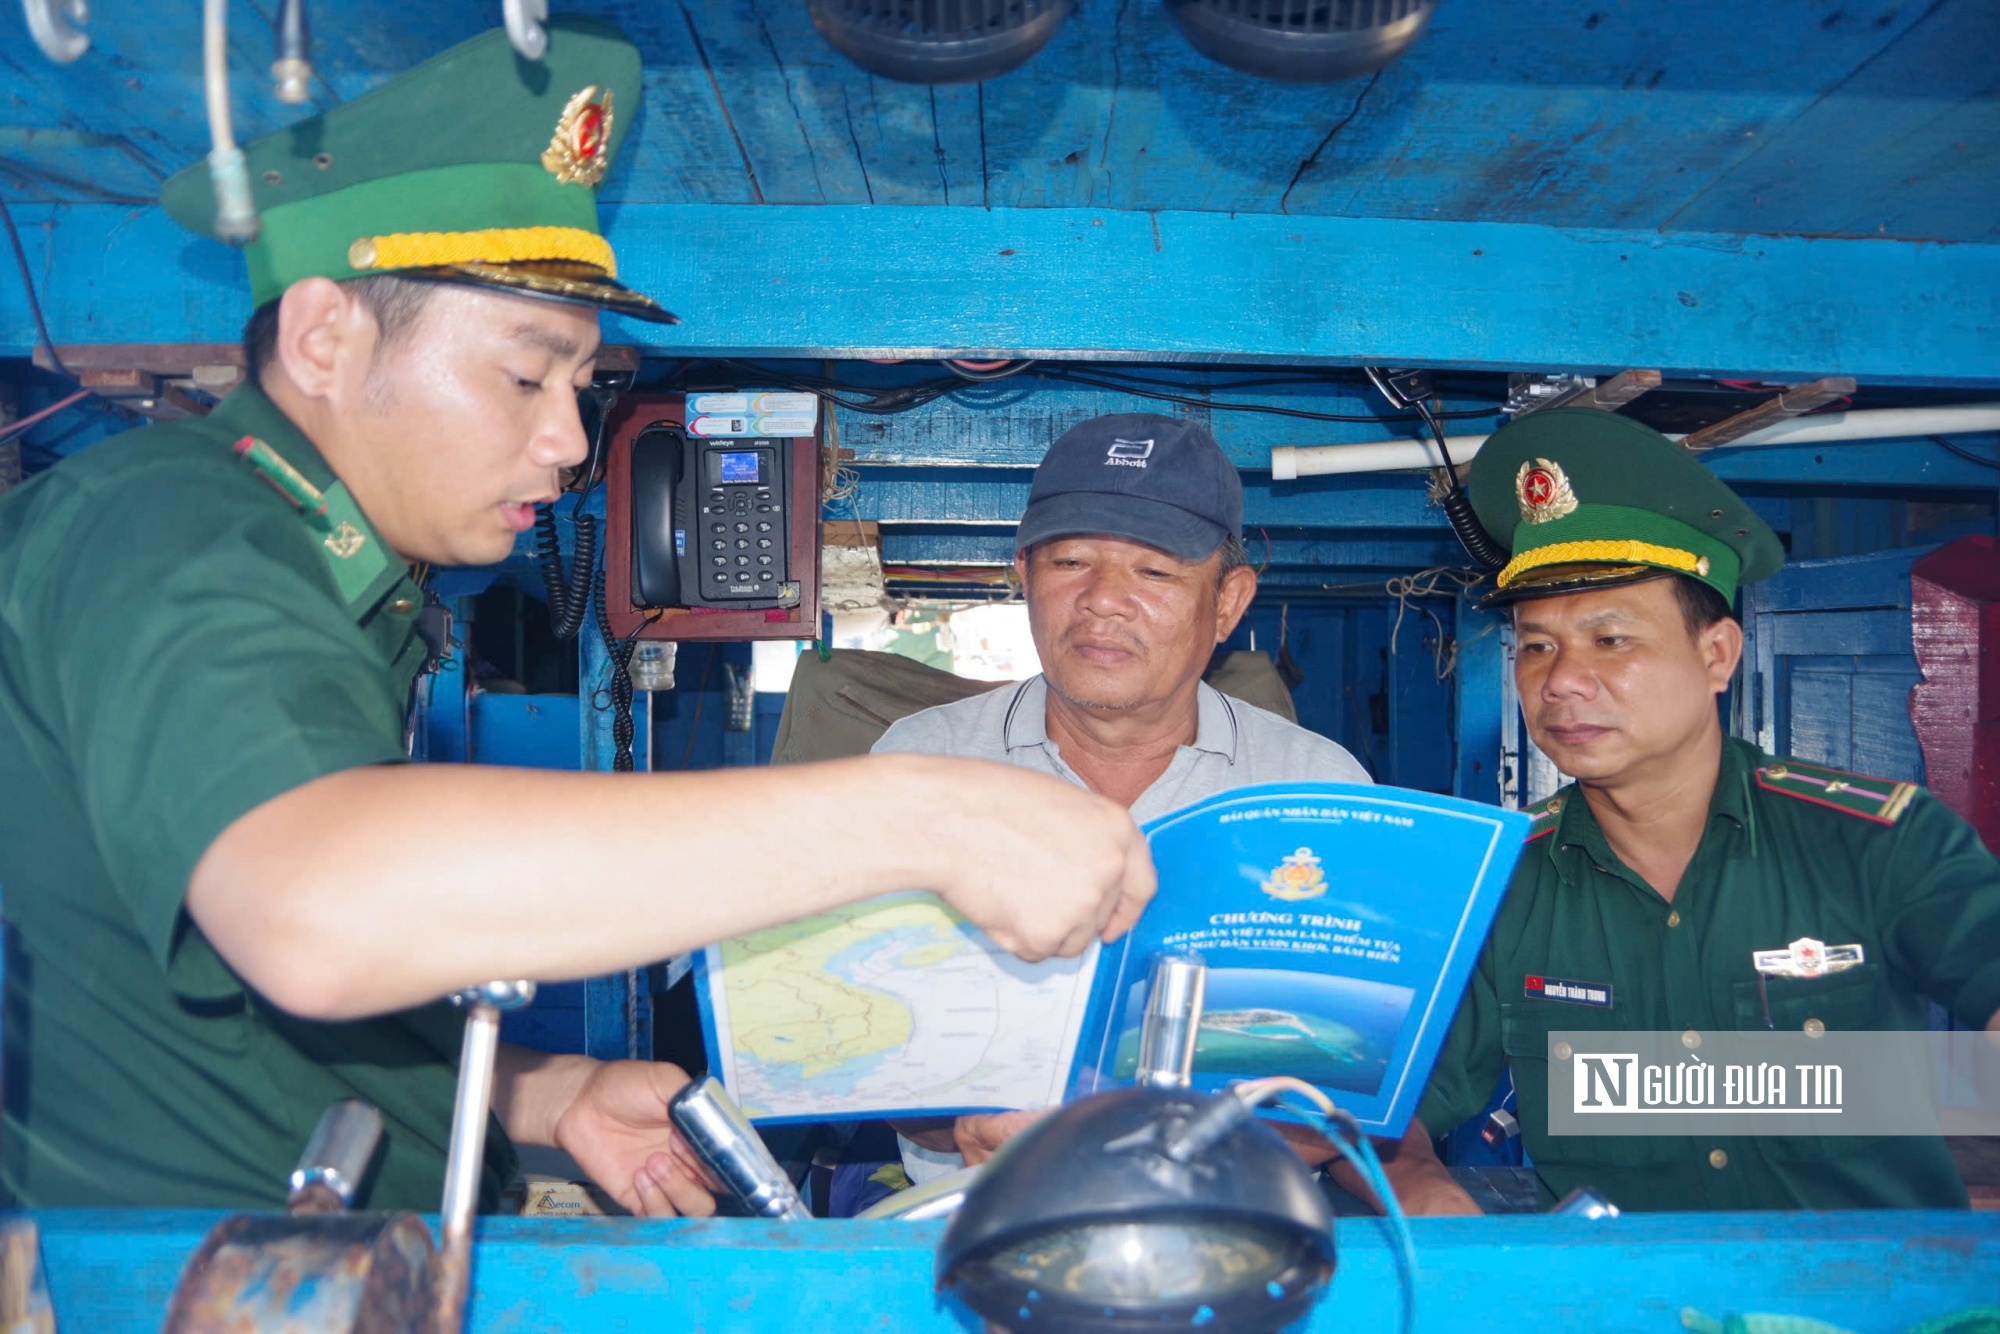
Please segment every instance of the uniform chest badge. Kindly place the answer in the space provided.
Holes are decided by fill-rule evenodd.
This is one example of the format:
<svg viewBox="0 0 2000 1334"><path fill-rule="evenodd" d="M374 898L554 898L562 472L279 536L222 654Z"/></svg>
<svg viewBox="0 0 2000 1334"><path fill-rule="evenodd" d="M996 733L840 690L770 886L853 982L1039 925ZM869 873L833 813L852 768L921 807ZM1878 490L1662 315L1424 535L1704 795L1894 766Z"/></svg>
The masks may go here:
<svg viewBox="0 0 2000 1334"><path fill-rule="evenodd" d="M366 535L352 523L342 520L323 538L324 544L333 555L344 560L352 558L360 552L366 542Z"/></svg>
<svg viewBox="0 0 2000 1334"><path fill-rule="evenodd" d="M1799 938L1783 949L1753 951L1753 967L1762 976L1807 979L1847 970L1864 962L1864 949L1860 944L1828 945L1813 938Z"/></svg>
<svg viewBox="0 0 2000 1334"><path fill-rule="evenodd" d="M563 184L599 185L608 168L608 149L613 122L613 93L607 88L599 101L596 86L588 86L574 95L565 106L549 146L542 155L541 164Z"/></svg>
<svg viewBox="0 0 2000 1334"><path fill-rule="evenodd" d="M1286 901L1296 901L1319 897L1327 892L1328 887L1320 859L1308 848L1301 847L1283 859L1279 867L1275 868L1261 884L1262 891L1273 898Z"/></svg>
<svg viewBox="0 0 2000 1334"><path fill-rule="evenodd" d="M1578 501L1561 466L1551 460L1539 458L1523 462L1517 474L1516 489L1523 522L1541 523L1564 517L1578 509Z"/></svg>

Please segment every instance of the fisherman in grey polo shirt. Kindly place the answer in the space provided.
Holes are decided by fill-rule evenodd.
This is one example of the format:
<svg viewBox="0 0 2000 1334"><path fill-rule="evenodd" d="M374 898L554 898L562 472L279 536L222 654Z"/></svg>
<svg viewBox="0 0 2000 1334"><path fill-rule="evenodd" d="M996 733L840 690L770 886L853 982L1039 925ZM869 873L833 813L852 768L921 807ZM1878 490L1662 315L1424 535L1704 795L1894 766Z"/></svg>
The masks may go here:
<svg viewBox="0 0 2000 1334"><path fill-rule="evenodd" d="M1052 774L1124 803L1141 823L1218 792L1257 783L1304 780L1368 783L1372 779L1348 751L1332 741L1212 688L1201 680L1217 645L1231 634L1256 593L1257 573L1247 564L1242 536L1243 496L1239 474L1209 433L1195 422L1156 414L1117 414L1086 420L1059 437L1038 468L1018 531L1016 560L1043 673L1023 683L916 713L893 724L872 749L994 759ZM1038 1113L1019 1112L961 1117L909 1134L918 1123L902 1123L905 1167L917 1182L984 1157Z"/></svg>

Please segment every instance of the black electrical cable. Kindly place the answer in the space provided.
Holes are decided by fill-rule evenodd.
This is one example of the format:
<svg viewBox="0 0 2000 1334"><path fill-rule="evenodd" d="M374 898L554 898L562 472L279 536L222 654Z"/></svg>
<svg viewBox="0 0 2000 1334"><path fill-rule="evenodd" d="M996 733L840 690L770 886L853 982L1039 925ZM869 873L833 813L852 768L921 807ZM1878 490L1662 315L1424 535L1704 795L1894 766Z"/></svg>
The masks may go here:
<svg viewBox="0 0 2000 1334"><path fill-rule="evenodd" d="M2000 459L1988 458L1959 446L1942 436L1932 435L1926 438L1950 452L1973 463L1992 469L2000 470Z"/></svg>
<svg viewBox="0 0 2000 1334"><path fill-rule="evenodd" d="M1029 370L1039 364L1032 359L1009 362L994 370L980 371L970 369L958 359L945 359L942 364L958 378L975 383L982 383L1011 378Z"/></svg>
<svg viewBox="0 0 2000 1334"><path fill-rule="evenodd" d="M4 197L0 197L0 218L4 223L20 273L38 335L49 356L52 367L60 374L68 378L74 378L60 358L46 324L31 270L22 241Z"/></svg>
<svg viewBox="0 0 2000 1334"><path fill-rule="evenodd" d="M984 375L955 373L952 379L924 381L912 385L874 388L817 377L774 371L732 358L714 362L735 372L779 383L797 392L809 392L846 410L873 415L891 415L920 407L979 383L1026 374L1030 378L1059 380L1209 411L1258 413L1305 420L1365 424L1388 424L1423 419L1423 414L1335 414L1264 404L1232 403L1211 398L1165 392L1118 378L1117 372L1083 372L1064 365L1037 362L1009 372ZM1440 420L1485 419L1494 416L1496 409L1457 410L1435 414ZM1284 383L1323 383L1327 381L1302 378ZM688 366L677 379L685 379L694 366ZM858 401L843 395L868 395Z"/></svg>
<svg viewBox="0 0 2000 1334"><path fill-rule="evenodd" d="M1041 365L1035 370L1037 375L1215 411L1241 411L1316 420L1367 424L1412 420L1412 414L1373 415L1321 413L1272 405L1227 403L1209 398L1180 395L1145 389L1126 382L1128 377L1138 384L1157 383L1122 372L1080 372L1069 367ZM1457 410L1435 414L1442 420L1491 418L1498 410L1497 403L1493 409ZM1276 383L1306 384L1330 383L1324 379L1300 379ZM1229 392L1254 385L1214 386L1211 391Z"/></svg>
<svg viewBox="0 0 2000 1334"><path fill-rule="evenodd" d="M1442 426L1439 405L1424 401L1434 395L1434 382L1428 373L1412 371L1397 372L1369 365L1363 369L1370 382L1390 404L1412 408L1432 433L1442 464L1434 472L1446 517L1464 551L1488 571L1505 567L1509 558L1482 525L1458 477Z"/></svg>
<svg viewBox="0 0 2000 1334"><path fill-rule="evenodd" d="M1458 480L1438 414L1419 399L1412 403L1432 432L1443 463L1442 470L1446 488L1441 504L1450 525L1464 550L1485 569L1494 570L1502 569L1509 561L1508 553L1497 544L1481 523L1463 485Z"/></svg>

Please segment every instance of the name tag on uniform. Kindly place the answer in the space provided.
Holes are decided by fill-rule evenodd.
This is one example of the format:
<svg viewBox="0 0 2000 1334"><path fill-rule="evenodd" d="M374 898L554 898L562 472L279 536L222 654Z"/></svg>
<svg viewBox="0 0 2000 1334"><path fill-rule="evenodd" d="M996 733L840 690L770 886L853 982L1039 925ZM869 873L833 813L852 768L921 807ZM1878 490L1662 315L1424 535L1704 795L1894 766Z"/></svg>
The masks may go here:
<svg viewBox="0 0 2000 1334"><path fill-rule="evenodd" d="M1841 971L1861 964L1864 960L1864 950L1860 944L1828 945L1812 938L1802 938L1781 949L1753 951L1753 965L1757 973L1767 977L1812 978Z"/></svg>
<svg viewBox="0 0 2000 1334"><path fill-rule="evenodd" d="M1529 998L1541 999L1606 1008L1612 1007L1612 989L1609 984L1584 982L1527 974L1524 979L1524 995Z"/></svg>

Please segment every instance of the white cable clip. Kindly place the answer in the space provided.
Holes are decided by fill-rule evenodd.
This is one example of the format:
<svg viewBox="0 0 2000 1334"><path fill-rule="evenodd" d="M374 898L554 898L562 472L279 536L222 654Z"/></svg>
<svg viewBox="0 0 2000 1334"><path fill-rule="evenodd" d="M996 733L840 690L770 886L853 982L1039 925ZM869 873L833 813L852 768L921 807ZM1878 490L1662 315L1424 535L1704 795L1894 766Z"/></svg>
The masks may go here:
<svg viewBox="0 0 2000 1334"><path fill-rule="evenodd" d="M32 37L45 55L56 64L69 64L80 58L89 49L90 37L80 29L89 21L87 0L24 0L25 17Z"/></svg>
<svg viewBox="0 0 2000 1334"><path fill-rule="evenodd" d="M503 0L504 22L510 41L517 52L528 60L541 60L547 48L547 34L542 24L548 17L547 0Z"/></svg>

